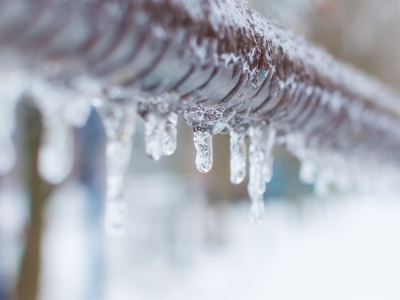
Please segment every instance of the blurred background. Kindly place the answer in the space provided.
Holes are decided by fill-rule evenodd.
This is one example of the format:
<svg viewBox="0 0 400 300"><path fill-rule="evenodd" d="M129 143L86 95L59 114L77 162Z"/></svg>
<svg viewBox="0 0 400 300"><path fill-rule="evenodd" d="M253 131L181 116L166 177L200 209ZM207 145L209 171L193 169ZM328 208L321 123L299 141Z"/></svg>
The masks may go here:
<svg viewBox="0 0 400 300"><path fill-rule="evenodd" d="M274 299L400 299L400 241L400 212L399 191L394 190L365 194L333 194L323 199L313 195L313 187L302 184L298 179L299 162L279 146L275 147L274 176L265 194L266 214L264 222L257 227L248 221L247 181L235 187L229 181L229 137L221 134L214 137L214 165L210 173L202 174L196 170L192 130L180 118L178 133L178 149L173 155L154 162L145 155L142 119L137 122L128 188L129 197L126 236L109 238L104 231L104 131L99 117L93 111L86 126L74 132L76 157L74 172L67 181L56 187L44 184L34 170L36 153L35 136L40 133L39 116L28 106L20 104L16 140L20 150L18 166L10 173L0 178L0 300L39 300L211 299ZM400 0L250 0L250 6L329 51L333 56L357 67L399 91L400 58Z"/></svg>

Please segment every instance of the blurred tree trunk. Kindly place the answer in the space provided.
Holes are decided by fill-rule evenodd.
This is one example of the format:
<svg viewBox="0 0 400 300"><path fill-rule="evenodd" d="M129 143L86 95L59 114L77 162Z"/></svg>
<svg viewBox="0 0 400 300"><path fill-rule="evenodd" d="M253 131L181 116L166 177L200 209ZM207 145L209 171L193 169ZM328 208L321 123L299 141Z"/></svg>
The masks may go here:
<svg viewBox="0 0 400 300"><path fill-rule="evenodd" d="M26 176L25 180L30 202L30 222L27 228L26 235L26 244L24 254L22 260L19 279L16 290L18 300L33 300L38 299L41 261L41 250L43 227L43 211L47 200L53 189L50 185L43 181L39 175L37 169L37 158L39 150L41 133L42 129L41 125L39 112L24 100L20 106L20 122L24 136L20 156L23 161Z"/></svg>

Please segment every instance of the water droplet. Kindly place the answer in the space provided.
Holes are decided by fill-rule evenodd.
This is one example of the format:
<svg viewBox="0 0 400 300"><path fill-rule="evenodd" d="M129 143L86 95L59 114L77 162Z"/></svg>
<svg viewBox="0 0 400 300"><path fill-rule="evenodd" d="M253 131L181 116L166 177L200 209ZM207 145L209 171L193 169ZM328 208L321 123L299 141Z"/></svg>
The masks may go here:
<svg viewBox="0 0 400 300"><path fill-rule="evenodd" d="M237 184L241 183L244 179L246 175L246 152L245 137L244 133L238 133L234 131L230 131L230 152L231 156L230 161L230 178L232 183Z"/></svg>
<svg viewBox="0 0 400 300"><path fill-rule="evenodd" d="M203 173L209 172L211 170L213 163L212 137L211 133L205 130L200 129L194 131L194 141L195 147L197 151L196 158L196 166L199 171Z"/></svg>

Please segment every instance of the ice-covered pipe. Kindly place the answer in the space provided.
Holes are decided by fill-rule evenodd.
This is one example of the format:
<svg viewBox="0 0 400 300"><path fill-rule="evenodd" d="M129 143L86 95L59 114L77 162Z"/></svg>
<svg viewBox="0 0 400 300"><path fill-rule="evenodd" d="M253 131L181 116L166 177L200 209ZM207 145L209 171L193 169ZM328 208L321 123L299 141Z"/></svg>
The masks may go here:
<svg viewBox="0 0 400 300"><path fill-rule="evenodd" d="M341 178L357 173L364 164L397 168L400 163L400 99L386 87L349 66L334 60L330 55L270 21L248 7L245 1L236 0L0 0L0 62L10 61L62 87L97 98L121 99L138 102L137 111L146 120L156 120L157 136L148 138L156 147L149 147L148 152L159 158L164 152L161 148L168 135L164 129L170 116L176 113L184 113L187 123L194 128L196 136L208 137L195 139L200 158L208 165L202 171L211 169L212 134L234 132L240 135L249 135L249 128L265 128L276 133L277 141L284 144L305 163L302 173L305 182L318 181L314 173L323 174L322 178L333 178L331 164L347 164ZM342 161L356 161L350 164Z"/></svg>
<svg viewBox="0 0 400 300"><path fill-rule="evenodd" d="M232 120L239 119L242 112L250 111L240 123L272 122L279 135L296 132L315 147L331 148L351 154L356 148L358 153L365 152L386 160L399 161L398 151L400 146L399 128L400 100L381 84L348 66L334 60L331 56L288 31L281 28L247 7L246 2L231 0L138 0L126 1L96 0L0 0L0 45L3 53L13 52L12 56L17 57L24 66L49 76L56 74L66 81L81 76L87 76L106 87L120 87L130 97L145 100L151 96L169 93L177 94L169 104L182 111L206 100L205 106L211 107L217 103L223 104L225 110L235 107L236 117Z"/></svg>

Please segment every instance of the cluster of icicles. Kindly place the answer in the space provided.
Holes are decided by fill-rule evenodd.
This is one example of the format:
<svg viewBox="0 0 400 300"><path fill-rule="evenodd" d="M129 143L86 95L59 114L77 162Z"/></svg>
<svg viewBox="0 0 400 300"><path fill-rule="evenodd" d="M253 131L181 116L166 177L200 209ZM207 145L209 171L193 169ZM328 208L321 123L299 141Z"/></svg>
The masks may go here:
<svg viewBox="0 0 400 300"><path fill-rule="evenodd" d="M213 163L212 135L220 133L230 133L230 178L232 183L240 184L246 176L246 149L245 138L249 136L249 176L248 191L251 201L250 218L252 222L258 223L262 220L264 209L263 196L266 190L266 185L272 178L273 157L271 151L277 139L301 160L300 178L304 183L315 184L316 193L325 195L330 185L334 184L342 190L351 189L352 166L340 154L330 155L323 159L323 155L305 147L303 137L295 133L277 138L273 125L267 122L250 125L243 121L246 113L237 113L235 108L226 109L223 104L209 105L205 102L183 109L176 109L177 96L172 94L150 98L138 103L127 99L119 89L104 91L90 81L80 79L73 89L58 86L52 82L38 78L27 78L23 72L13 71L0 74L1 85L0 116L0 175L10 171L16 159L12 137L15 126L15 109L22 92L28 91L42 115L43 133L38 160L39 173L44 179L53 184L61 183L71 172L73 165L73 134L72 127L80 127L85 124L90 113L91 107L95 107L103 122L107 141L106 150L107 183L106 208L106 229L109 234L124 234L124 220L126 212L125 185L131 153L136 111L144 120L146 153L155 160L159 160L162 156L173 154L176 148L178 113L182 113L188 125L194 128L194 143L197 151L196 168L203 173L210 171Z"/></svg>

